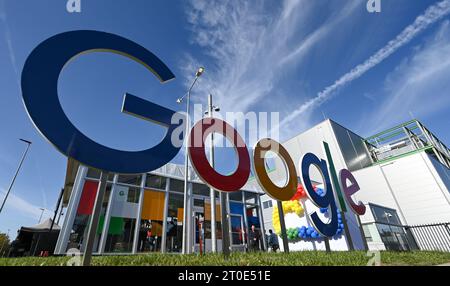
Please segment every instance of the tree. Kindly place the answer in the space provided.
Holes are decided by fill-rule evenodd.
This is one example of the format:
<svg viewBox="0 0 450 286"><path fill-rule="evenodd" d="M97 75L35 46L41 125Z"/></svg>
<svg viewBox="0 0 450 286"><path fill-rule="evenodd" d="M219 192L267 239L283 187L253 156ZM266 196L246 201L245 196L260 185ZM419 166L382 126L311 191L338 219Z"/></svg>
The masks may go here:
<svg viewBox="0 0 450 286"><path fill-rule="evenodd" d="M0 257L5 257L9 253L10 243L10 239L8 235L4 233L0 233Z"/></svg>

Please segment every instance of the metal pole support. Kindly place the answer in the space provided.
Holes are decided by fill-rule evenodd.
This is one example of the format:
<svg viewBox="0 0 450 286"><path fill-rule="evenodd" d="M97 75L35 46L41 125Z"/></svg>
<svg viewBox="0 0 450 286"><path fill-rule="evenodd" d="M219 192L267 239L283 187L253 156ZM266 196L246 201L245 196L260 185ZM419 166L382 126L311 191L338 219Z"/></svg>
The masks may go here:
<svg viewBox="0 0 450 286"><path fill-rule="evenodd" d="M283 243L284 251L285 253L289 253L289 247L287 233L284 216L282 201L277 201L278 213L280 222L281 230L281 234Z"/></svg>
<svg viewBox="0 0 450 286"><path fill-rule="evenodd" d="M82 261L82 266L90 266L92 256L94 241L96 234L98 226L104 195L106 191L107 180L109 173L105 171L102 171L101 174L100 184L99 184L94 206L93 214L92 215L87 236L87 241Z"/></svg>

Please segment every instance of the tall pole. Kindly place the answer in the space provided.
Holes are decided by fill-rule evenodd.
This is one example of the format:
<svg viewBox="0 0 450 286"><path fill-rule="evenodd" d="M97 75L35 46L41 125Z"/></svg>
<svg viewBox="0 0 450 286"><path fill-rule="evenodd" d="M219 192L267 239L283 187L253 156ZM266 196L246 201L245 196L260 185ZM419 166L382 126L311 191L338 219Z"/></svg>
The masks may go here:
<svg viewBox="0 0 450 286"><path fill-rule="evenodd" d="M191 86L188 91L187 96L186 119L185 142L185 159L184 186L184 192L183 215L183 224L182 247L182 254L188 254L191 252L191 248L188 244L188 237L190 232L188 226L188 221L191 217L188 211L188 203L190 203L190 197L188 193L189 165L188 167L189 155L189 143L188 145L189 140L188 135L189 137L190 123L190 100L191 92L198 79L202 74L204 72L204 68L200 68L197 72L194 80ZM177 101L181 103L183 99L182 98Z"/></svg>
<svg viewBox="0 0 450 286"><path fill-rule="evenodd" d="M212 252L215 253L217 252L216 228L216 209L215 190L212 188L210 188L210 192L211 214L211 232L212 248ZM210 145L210 163L213 169L215 164L214 161L214 133L211 134ZM208 114L210 118L213 118L213 111L212 94L209 94L208 99Z"/></svg>
<svg viewBox="0 0 450 286"><path fill-rule="evenodd" d="M61 207L59 213L57 220L56 219L56 224L59 225L60 219L62 217L63 213L63 207Z"/></svg>
<svg viewBox="0 0 450 286"><path fill-rule="evenodd" d="M188 92L187 98L186 119L185 144L185 162L184 171L185 169L184 176L184 197L183 216L183 220L182 253L185 254L190 253L190 248L187 241L189 229L188 228L188 219L191 217L188 213L188 205L190 198L188 193L189 165L188 167L189 153L188 145L189 140L188 135L189 137L190 123L190 96L191 90L198 78L196 77L191 87Z"/></svg>
<svg viewBox="0 0 450 286"><path fill-rule="evenodd" d="M278 201L277 199L277 205L279 218L281 230L281 235L283 243L284 252L287 253L289 253L289 246L286 228L284 216L284 213L282 201Z"/></svg>
<svg viewBox="0 0 450 286"><path fill-rule="evenodd" d="M37 223L40 223L42 219L45 209L44 208L40 208L41 212L40 219L39 217L39 222Z"/></svg>
<svg viewBox="0 0 450 286"><path fill-rule="evenodd" d="M107 180L109 174L105 171L101 171L101 177L94 205L93 213L92 213L86 240L87 240L85 250L82 261L82 266L90 266L92 255L95 237L97 232L99 221L101 211L105 192L106 192Z"/></svg>
<svg viewBox="0 0 450 286"><path fill-rule="evenodd" d="M228 193L224 192L220 192L220 201L221 213L222 235L222 250L225 257L226 259L230 254L230 235L229 231L228 214L228 196L227 198Z"/></svg>
<svg viewBox="0 0 450 286"><path fill-rule="evenodd" d="M64 193L64 188L62 188L60 192L60 193L56 206L54 213L54 215L49 232L51 232L53 229L55 222L57 218L58 212L61 205L62 198Z"/></svg>
<svg viewBox="0 0 450 286"><path fill-rule="evenodd" d="M27 147L22 156L21 160L14 176L11 182L5 197L2 204L0 208L0 213L1 213L7 200L13 186L21 168L24 161L31 145L32 143L33 142L22 139L18 139L21 141L27 144Z"/></svg>

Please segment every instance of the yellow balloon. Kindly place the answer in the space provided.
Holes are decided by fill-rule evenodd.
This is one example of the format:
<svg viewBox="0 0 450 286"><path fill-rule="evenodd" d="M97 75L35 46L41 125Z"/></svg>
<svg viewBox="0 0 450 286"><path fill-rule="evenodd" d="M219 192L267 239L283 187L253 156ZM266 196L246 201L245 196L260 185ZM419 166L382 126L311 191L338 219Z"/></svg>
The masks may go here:
<svg viewBox="0 0 450 286"><path fill-rule="evenodd" d="M293 213L297 214L299 216L303 216L304 214L304 209L303 207L298 200L294 200L296 201L284 201L282 202L283 210L284 214ZM273 209L272 218L272 222L274 229L275 233L280 234L281 232L281 228L280 221L278 213L278 208L276 204Z"/></svg>

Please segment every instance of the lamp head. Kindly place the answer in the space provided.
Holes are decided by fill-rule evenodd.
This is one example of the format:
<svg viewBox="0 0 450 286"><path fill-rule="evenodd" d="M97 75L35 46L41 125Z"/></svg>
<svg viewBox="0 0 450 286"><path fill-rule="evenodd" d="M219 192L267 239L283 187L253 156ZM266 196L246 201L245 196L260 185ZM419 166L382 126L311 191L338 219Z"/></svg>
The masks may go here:
<svg viewBox="0 0 450 286"><path fill-rule="evenodd" d="M19 140L23 142L31 145L33 143L31 141L19 138Z"/></svg>
<svg viewBox="0 0 450 286"><path fill-rule="evenodd" d="M180 104L184 101L183 100L182 98L178 98L176 102L179 104Z"/></svg>
<svg viewBox="0 0 450 286"><path fill-rule="evenodd" d="M204 67L200 67L197 72L196 75L196 77L199 77L204 73L205 69Z"/></svg>

